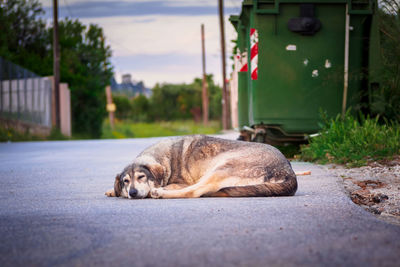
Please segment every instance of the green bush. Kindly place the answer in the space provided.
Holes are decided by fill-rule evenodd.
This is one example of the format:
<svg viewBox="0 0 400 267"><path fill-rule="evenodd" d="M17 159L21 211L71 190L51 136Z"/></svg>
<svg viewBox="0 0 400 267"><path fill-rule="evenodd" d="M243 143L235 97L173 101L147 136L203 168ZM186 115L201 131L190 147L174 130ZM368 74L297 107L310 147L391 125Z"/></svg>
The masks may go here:
<svg viewBox="0 0 400 267"><path fill-rule="evenodd" d="M379 18L380 40L381 51L378 51L381 55L383 66L381 70L378 74L381 80L380 85L378 90L372 90L370 98L371 100L371 107L370 107L372 115L378 115L383 118L400 122L400 40L400 18L399 14L400 10L400 5L398 0L382 0L380 3Z"/></svg>
<svg viewBox="0 0 400 267"><path fill-rule="evenodd" d="M167 121L177 120L200 119L202 110L202 79L196 78L191 84L157 84L152 91L152 95L149 99L145 95L140 95L130 99L128 95L122 94L113 94L113 100L116 106L116 110L115 114L117 119L122 120L128 120L136 122ZM221 88L214 84L212 75L207 75L208 85L209 109L209 120L219 119L221 114Z"/></svg>
<svg viewBox="0 0 400 267"><path fill-rule="evenodd" d="M324 123L320 135L310 139L309 145L302 146L300 158L309 161L315 161L321 163L336 163L343 164L347 163L350 166L358 166L366 164L367 162L387 158L400 153L400 125L397 123L389 123L382 125L378 123L379 117L374 119L368 118L361 118L359 121L348 112L343 120L339 115L334 119L327 120L324 116Z"/></svg>
<svg viewBox="0 0 400 267"><path fill-rule="evenodd" d="M144 122L149 121L149 117L150 105L149 99L145 96L144 95L140 95L132 99L131 103L132 115L132 119L135 121L140 122Z"/></svg>
<svg viewBox="0 0 400 267"><path fill-rule="evenodd" d="M113 94L113 101L116 107L115 115L117 119L122 120L128 120L136 122L144 122L149 120L149 116L150 106L149 100L146 96L142 95L137 96L133 98L129 98L127 95L121 94Z"/></svg>
<svg viewBox="0 0 400 267"><path fill-rule="evenodd" d="M196 78L191 84L157 84L153 89L153 94L150 100L149 118L153 121L162 121L179 120L192 119L201 114L202 104L202 79ZM221 88L214 84L213 77L212 75L207 75L209 106L209 119L219 119L221 107Z"/></svg>
<svg viewBox="0 0 400 267"><path fill-rule="evenodd" d="M193 84L166 84L158 85L158 84L154 87L152 96L150 100L151 102L151 111L150 115L152 120L158 121L177 120L188 119L192 118L191 110L196 107L201 107L201 87L197 86Z"/></svg>
<svg viewBox="0 0 400 267"><path fill-rule="evenodd" d="M128 97L127 96L114 94L113 97L113 101L116 107L115 115L117 119L121 119L119 120L126 119L130 119L132 116L132 106L130 101Z"/></svg>

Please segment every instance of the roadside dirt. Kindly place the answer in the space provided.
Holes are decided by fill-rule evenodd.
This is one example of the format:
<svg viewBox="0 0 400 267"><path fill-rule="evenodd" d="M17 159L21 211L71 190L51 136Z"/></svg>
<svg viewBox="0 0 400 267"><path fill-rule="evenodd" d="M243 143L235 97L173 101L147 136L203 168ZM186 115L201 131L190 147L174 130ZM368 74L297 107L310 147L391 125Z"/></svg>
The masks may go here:
<svg viewBox="0 0 400 267"><path fill-rule="evenodd" d="M391 160L376 162L372 162L366 166L358 168L350 168L350 169L340 165L328 165L328 171L341 178L343 182L344 188L353 202L359 205L379 218L393 224L400 225L400 155Z"/></svg>

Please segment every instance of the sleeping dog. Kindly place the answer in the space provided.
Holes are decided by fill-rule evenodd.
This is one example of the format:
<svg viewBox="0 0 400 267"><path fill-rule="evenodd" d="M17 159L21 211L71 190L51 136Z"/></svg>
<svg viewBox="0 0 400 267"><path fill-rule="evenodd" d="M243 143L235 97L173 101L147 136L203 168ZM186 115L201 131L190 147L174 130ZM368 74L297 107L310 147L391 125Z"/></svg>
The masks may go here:
<svg viewBox="0 0 400 267"><path fill-rule="evenodd" d="M289 162L279 150L269 145L263 144L229 140L200 135L166 139L146 149L115 178L114 188L105 193L108 197L141 198L193 198L206 196L213 197L255 197L278 196L293 196L297 189L297 181L296 176Z"/></svg>

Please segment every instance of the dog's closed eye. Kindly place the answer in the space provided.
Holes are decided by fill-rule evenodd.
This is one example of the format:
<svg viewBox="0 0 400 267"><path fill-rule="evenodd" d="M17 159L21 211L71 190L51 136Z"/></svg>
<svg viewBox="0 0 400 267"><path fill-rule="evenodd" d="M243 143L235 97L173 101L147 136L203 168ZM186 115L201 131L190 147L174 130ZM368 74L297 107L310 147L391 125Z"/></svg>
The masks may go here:
<svg viewBox="0 0 400 267"><path fill-rule="evenodd" d="M146 176L144 175L140 175L136 178L141 179L142 179Z"/></svg>

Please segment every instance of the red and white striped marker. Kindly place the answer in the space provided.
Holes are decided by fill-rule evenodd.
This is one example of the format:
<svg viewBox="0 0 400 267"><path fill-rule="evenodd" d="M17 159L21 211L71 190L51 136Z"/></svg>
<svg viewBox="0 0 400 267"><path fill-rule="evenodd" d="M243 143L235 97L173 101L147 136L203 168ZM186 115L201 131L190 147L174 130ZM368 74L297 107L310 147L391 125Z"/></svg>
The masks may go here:
<svg viewBox="0 0 400 267"><path fill-rule="evenodd" d="M258 78L258 32L256 29L252 28L250 30L250 41L251 49L250 53L251 75L251 79L253 80L257 80Z"/></svg>
<svg viewBox="0 0 400 267"><path fill-rule="evenodd" d="M247 52L244 52L239 56L240 58L239 72L246 72L248 71L247 56Z"/></svg>

